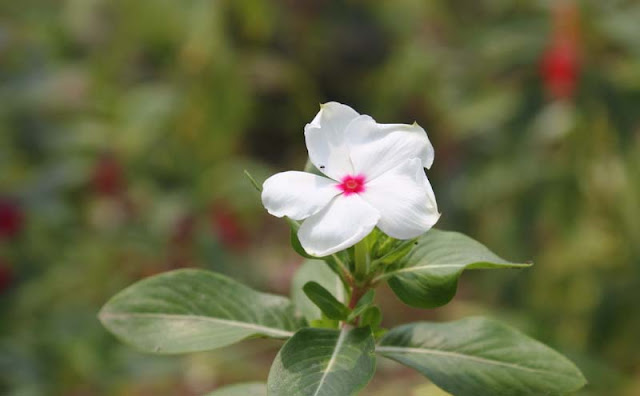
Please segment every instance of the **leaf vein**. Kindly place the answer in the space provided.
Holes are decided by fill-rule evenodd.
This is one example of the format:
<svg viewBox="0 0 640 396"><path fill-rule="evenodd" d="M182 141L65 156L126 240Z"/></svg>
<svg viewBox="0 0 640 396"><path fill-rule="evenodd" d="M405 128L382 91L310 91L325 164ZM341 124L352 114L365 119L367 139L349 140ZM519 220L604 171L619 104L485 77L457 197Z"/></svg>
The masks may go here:
<svg viewBox="0 0 640 396"><path fill-rule="evenodd" d="M143 313L102 313L101 317L106 319L143 318L168 319L176 319L196 321L203 321L210 322L243 328L252 330L269 335L276 335L286 337L291 337L294 333L292 332L260 325L232 320L209 317L196 316L177 314L144 313Z"/></svg>
<svg viewBox="0 0 640 396"><path fill-rule="evenodd" d="M405 354L407 353L428 354L437 355L470 360L480 363L491 364L537 373L549 373L550 371L532 368L523 366L513 363L503 362L501 361L463 354L455 352L424 348L393 347L389 346L379 346L375 350L381 354L390 353L390 354L397 353Z"/></svg>

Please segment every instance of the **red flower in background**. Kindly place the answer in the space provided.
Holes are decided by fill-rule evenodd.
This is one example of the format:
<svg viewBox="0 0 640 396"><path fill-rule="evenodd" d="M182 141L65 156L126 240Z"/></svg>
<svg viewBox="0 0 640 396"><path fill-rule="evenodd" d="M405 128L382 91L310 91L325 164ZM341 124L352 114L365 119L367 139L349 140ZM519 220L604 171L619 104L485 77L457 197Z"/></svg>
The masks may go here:
<svg viewBox="0 0 640 396"><path fill-rule="evenodd" d="M550 42L542 57L541 68L542 77L546 91L555 99L563 99L573 97L579 78L580 64L580 54L578 42L578 9L572 1L558 3L552 10L553 24L553 34Z"/></svg>
<svg viewBox="0 0 640 396"><path fill-rule="evenodd" d="M571 42L558 40L547 51L544 55L542 65L545 87L552 97L557 98L567 98L572 97L576 87L579 72L578 55L575 45Z"/></svg>
<svg viewBox="0 0 640 396"><path fill-rule="evenodd" d="M13 280L13 272L11 268L8 263L4 260L0 258L0 294L2 294L11 284Z"/></svg>
<svg viewBox="0 0 640 396"><path fill-rule="evenodd" d="M0 198L0 239L8 239L16 236L21 230L23 223L23 214L21 208L12 200L5 198Z"/></svg>
<svg viewBox="0 0 640 396"><path fill-rule="evenodd" d="M243 250L248 244L249 240L247 232L241 224L236 213L226 205L218 203L213 205L211 212L211 223L214 234L216 234L219 240L224 246L236 251Z"/></svg>
<svg viewBox="0 0 640 396"><path fill-rule="evenodd" d="M91 181L95 192L101 195L112 196L117 195L123 191L125 187L124 171L115 156L111 154L103 154L95 165L93 171Z"/></svg>

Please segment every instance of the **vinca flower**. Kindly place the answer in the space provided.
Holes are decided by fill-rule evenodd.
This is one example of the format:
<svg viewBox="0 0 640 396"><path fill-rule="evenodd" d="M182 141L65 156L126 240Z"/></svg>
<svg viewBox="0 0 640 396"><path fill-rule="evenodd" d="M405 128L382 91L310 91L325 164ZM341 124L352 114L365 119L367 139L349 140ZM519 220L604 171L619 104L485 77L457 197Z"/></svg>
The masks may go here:
<svg viewBox="0 0 640 396"><path fill-rule="evenodd" d="M310 160L324 176L298 171L289 171L275 174L263 183L262 201L269 213L277 217L288 217L295 220L304 220L298 231L299 242L308 254L321 257L343 250L356 244L364 238L377 226L382 232L396 239L412 239L429 230L439 218L435 197L424 170L433 164L434 151L425 131L416 124L380 124L368 115L360 115L350 107L336 102L323 104L313 121L305 126L305 138Z"/></svg>

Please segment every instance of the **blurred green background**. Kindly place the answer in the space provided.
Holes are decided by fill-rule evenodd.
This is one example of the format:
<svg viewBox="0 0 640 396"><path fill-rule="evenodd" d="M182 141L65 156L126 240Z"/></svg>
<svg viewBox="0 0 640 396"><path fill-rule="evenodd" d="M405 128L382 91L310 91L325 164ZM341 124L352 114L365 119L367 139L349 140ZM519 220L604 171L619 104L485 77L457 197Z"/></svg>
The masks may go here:
<svg viewBox="0 0 640 396"><path fill-rule="evenodd" d="M307 157L302 131L318 110L318 103L336 99L383 122L418 122L427 130L436 150L436 161L429 173L443 215L437 227L468 233L508 259L534 261L537 265L525 271L467 272L462 278L457 297L447 307L426 311L407 309L386 289L378 294L387 326L418 320L449 320L476 313L500 318L567 354L582 368L590 383L579 395L640 395L640 3L633 1L481 1L112 0L27 0L0 2L0 395L199 395L230 382L265 379L279 342L256 340L209 353L177 357L144 356L116 341L96 320L97 309L113 294L142 277L190 265L230 274L261 290L287 294L291 275L302 260L289 248L287 224L266 214L255 191L241 172L247 168L260 182L276 171L302 168ZM436 395L424 377L381 358L376 377L363 395Z"/></svg>

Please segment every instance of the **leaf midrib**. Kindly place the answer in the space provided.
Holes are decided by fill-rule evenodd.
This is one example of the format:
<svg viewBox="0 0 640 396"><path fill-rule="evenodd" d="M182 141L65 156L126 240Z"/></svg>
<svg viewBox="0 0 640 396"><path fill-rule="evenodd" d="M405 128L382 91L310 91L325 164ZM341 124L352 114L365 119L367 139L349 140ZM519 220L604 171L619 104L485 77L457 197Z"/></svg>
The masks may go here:
<svg viewBox="0 0 640 396"><path fill-rule="evenodd" d="M145 313L122 313L104 312L100 314L100 318L107 319L147 318L164 319L177 319L209 322L248 329L258 331L256 332L274 336L290 337L293 336L293 332L288 331L271 327L233 320L202 316L175 314Z"/></svg>
<svg viewBox="0 0 640 396"><path fill-rule="evenodd" d="M378 346L375 351L384 355L386 353L398 353L405 354L409 353L426 354L445 356L474 361L479 363L497 365L534 373L539 373L558 375L563 375L556 372L532 368L512 363L504 362L497 360L468 355L456 352L425 348L400 347L384 346Z"/></svg>
<svg viewBox="0 0 640 396"><path fill-rule="evenodd" d="M338 338L333 352L322 376L318 384L313 396L317 396L323 385L326 379L337 359L339 351L344 343L344 339L346 338L347 330L346 328L343 328L340 333Z"/></svg>
<svg viewBox="0 0 640 396"><path fill-rule="evenodd" d="M474 263L460 264L429 264L413 266L406 267L391 271L384 274L386 276L395 276L396 274L409 272L417 272L423 270L435 269L444 268L463 268L465 269L474 264L481 263L483 262L472 262ZM505 263L489 262L493 265L503 266L508 268L512 268L529 267L529 264L519 263Z"/></svg>

